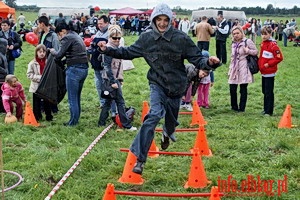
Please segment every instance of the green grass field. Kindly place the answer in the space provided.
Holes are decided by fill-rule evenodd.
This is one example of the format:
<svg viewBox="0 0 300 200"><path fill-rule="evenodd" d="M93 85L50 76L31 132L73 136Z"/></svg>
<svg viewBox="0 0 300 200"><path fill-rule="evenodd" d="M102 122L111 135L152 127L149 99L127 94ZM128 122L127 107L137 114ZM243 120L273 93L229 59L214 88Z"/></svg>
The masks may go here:
<svg viewBox="0 0 300 200"><path fill-rule="evenodd" d="M210 192L211 186L218 186L218 179L227 179L230 175L239 183L249 175L258 176L264 180L275 180L273 192L278 185L276 180L282 180L286 174L288 185L288 191L280 196L275 193L273 197L225 197L221 199L270 199L295 200L300 199L300 128L284 129L278 129L277 126L287 104L292 104L292 120L295 125L300 125L299 80L300 47L293 47L291 42L284 48L282 42L278 42L284 54L284 61L279 65L279 69L275 82L275 114L271 117L261 116L263 97L261 90L261 78L259 74L255 74L255 83L248 85L248 101L245 113L235 113L230 110L229 87L227 81L228 64L217 69L215 73L215 84L211 89L211 109L200 110L208 123L205 127L209 146L213 153L213 157L202 157L207 177L212 182L208 187L201 189L184 189L184 185L188 178L192 158L187 156L162 156L148 159L142 176L145 180L144 184L140 186L119 183L118 180L122 175L127 154L119 151L120 148L128 148L136 133L118 129L114 127L100 140L69 177L53 197L54 200L91 200L102 199L107 183L115 184L115 190L154 192L183 193ZM82 94L82 113L79 126L71 128L65 127L61 124L69 119L69 113L67 97L59 104L59 113L54 116L54 122L41 121L41 127L25 126L21 123L9 124L3 124L5 115L1 115L0 122L0 131L2 138L4 169L20 173L24 179L21 185L5 193L5 200L33 200L44 199L63 176L104 128L97 128L97 123L100 112L98 98L94 82L94 73L91 68L85 82ZM125 72L123 92L127 106L134 106L137 112L135 116L134 125L140 127L141 120L142 101L149 101L149 90L146 74L149 68L143 59L132 60L136 69ZM33 96L28 91L29 81L26 77L27 65L34 56L34 47L24 42L22 55L16 62L16 75L23 84L30 102ZM194 145L196 133L191 132L177 134L178 141L170 145L168 151L187 152ZM14 176L4 173L5 188L13 185L19 180ZM180 128L188 128L191 120L191 116L179 116ZM170 199L164 198L118 196L117 199ZM124 37L127 45L132 44L136 40L137 36ZM215 55L215 39L211 38L210 55ZM160 146L160 134L156 132L155 143ZM227 44L228 56L230 52L230 40ZM260 39L256 42L258 49ZM30 15L24 12L26 17Z"/></svg>

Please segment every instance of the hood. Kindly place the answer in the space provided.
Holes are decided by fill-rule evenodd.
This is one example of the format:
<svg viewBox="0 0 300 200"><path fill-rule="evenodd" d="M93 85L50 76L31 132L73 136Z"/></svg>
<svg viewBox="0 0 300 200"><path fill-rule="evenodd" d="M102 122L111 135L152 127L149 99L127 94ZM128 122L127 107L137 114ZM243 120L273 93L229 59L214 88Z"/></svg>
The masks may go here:
<svg viewBox="0 0 300 200"><path fill-rule="evenodd" d="M7 43L8 44L6 39L2 38L0 38L0 54L1 52L4 56L6 53L7 47Z"/></svg>
<svg viewBox="0 0 300 200"><path fill-rule="evenodd" d="M8 83L4 82L2 86L1 85L1 90L4 91L10 90L10 87Z"/></svg>
<svg viewBox="0 0 300 200"><path fill-rule="evenodd" d="M169 6L168 5L164 3L161 3L157 5L154 9L151 15L150 22L151 20L151 26L157 33L158 31L157 29L154 21L155 17L159 16L160 15L166 15L169 19L169 24L167 29L166 32L170 29L171 25L171 21L172 19L173 13Z"/></svg>

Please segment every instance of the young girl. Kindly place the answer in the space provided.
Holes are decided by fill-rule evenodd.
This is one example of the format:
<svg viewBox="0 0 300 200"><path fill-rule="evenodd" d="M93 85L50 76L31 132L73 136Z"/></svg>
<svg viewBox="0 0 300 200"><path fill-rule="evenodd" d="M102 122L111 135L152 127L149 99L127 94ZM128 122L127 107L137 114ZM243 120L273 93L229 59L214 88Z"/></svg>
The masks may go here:
<svg viewBox="0 0 300 200"><path fill-rule="evenodd" d="M262 92L264 95L264 109L262 113L264 115L269 116L273 115L274 103L274 86L275 76L278 68L277 67L278 63L280 63L283 59L282 53L281 52L276 42L276 41L271 38L272 30L273 29L269 26L264 26L261 30L262 40L260 53L259 60L258 62L260 71L262 76Z"/></svg>
<svg viewBox="0 0 300 200"><path fill-rule="evenodd" d="M35 94L36 91L38 87L46 64L46 46L42 44L39 44L35 49L35 57L28 65L27 73L27 77L31 80L31 83L29 88L29 92L33 93L33 112L36 119L38 121L42 119L41 105L41 101L42 99ZM48 121L52 121L53 117L51 112L51 105L48 101L44 100L43 103L44 110L46 115L46 120Z"/></svg>
<svg viewBox="0 0 300 200"><path fill-rule="evenodd" d="M211 86L212 88L214 81L214 73L212 70L208 75L202 78L199 85L198 90L197 102L199 107L208 108L209 108L209 91ZM209 52L204 50L203 49L202 54L203 56L208 58L209 56Z"/></svg>
<svg viewBox="0 0 300 200"><path fill-rule="evenodd" d="M26 98L22 84L19 82L15 75L10 74L6 76L5 81L3 84L1 88L2 92L2 99L4 108L6 112L6 117L11 117L13 112L13 103L17 104L16 105L16 117L19 121L20 120L22 119L23 109L23 105L25 105L26 99Z"/></svg>
<svg viewBox="0 0 300 200"><path fill-rule="evenodd" d="M118 112L122 126L127 129L131 131L135 131L138 129L132 126L131 121L126 114L125 107L125 102L122 93L121 84L123 80L123 69L122 60L110 57L105 55L103 65L104 63L104 71L102 75L103 80L106 80L110 82L112 88L114 88L116 93L115 101L116 103ZM109 37L107 46L113 47L115 48L119 47L122 34L121 29L117 26L111 26L108 31ZM113 99L105 99L100 115L99 119L98 126L105 126L109 113Z"/></svg>

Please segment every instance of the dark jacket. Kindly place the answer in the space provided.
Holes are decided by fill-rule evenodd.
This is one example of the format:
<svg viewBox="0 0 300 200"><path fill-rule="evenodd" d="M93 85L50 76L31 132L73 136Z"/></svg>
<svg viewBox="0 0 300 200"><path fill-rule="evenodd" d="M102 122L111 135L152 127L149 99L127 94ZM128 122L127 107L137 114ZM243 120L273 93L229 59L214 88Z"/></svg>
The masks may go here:
<svg viewBox="0 0 300 200"><path fill-rule="evenodd" d="M13 45L14 47L13 49L15 50L21 48L22 44L22 42L20 38L19 34L11 30L9 30L8 37L8 39L5 35L3 31L0 31L0 38L3 38L7 40L8 45ZM15 59L12 55L12 50L7 50L6 54L7 58L8 61L15 60Z"/></svg>
<svg viewBox="0 0 300 200"><path fill-rule="evenodd" d="M45 48L53 48L57 51L59 49L59 45L60 45L58 37L56 33L52 31L49 31L45 37L44 42L43 40L43 44L47 47ZM41 40L42 38L45 33L43 32L42 31L40 39L39 44L41 44Z"/></svg>
<svg viewBox="0 0 300 200"><path fill-rule="evenodd" d="M60 49L56 52L53 53L53 54L55 58L61 60L65 55L66 59L66 62L67 66L70 66L78 64L88 63L85 44L84 43L82 39L76 32L70 31L69 31L66 36L64 36L61 40L61 44Z"/></svg>
<svg viewBox="0 0 300 200"><path fill-rule="evenodd" d="M1 85L4 81L5 83L5 78L7 74L8 70L8 65L7 60L5 54L6 54L7 44L7 40L2 38L0 40L0 83ZM1 101L0 103L2 103Z"/></svg>

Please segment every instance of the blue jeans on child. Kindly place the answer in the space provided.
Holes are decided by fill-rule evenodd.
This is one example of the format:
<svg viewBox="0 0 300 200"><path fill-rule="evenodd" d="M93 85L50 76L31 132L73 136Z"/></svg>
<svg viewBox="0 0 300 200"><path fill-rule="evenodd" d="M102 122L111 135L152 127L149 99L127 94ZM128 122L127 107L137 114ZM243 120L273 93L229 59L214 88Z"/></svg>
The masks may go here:
<svg viewBox="0 0 300 200"><path fill-rule="evenodd" d="M179 112L181 97L176 98L172 98L168 97L160 86L154 84L150 84L150 109L149 113L145 116L144 121L130 148L131 152L137 156L138 160L142 162L146 162L148 152L152 142L154 135L155 129L157 125L162 118L165 118L165 123L163 129L169 136L174 133L176 128L179 124L177 120Z"/></svg>
<svg viewBox="0 0 300 200"><path fill-rule="evenodd" d="M70 112L70 119L67 125L72 126L78 124L79 118L80 118L81 108L80 100L81 98L81 93L83 86L85 80L88 74L88 65L87 63L85 64L77 64L72 66L68 66L66 70L66 86L68 95L68 99Z"/></svg>

